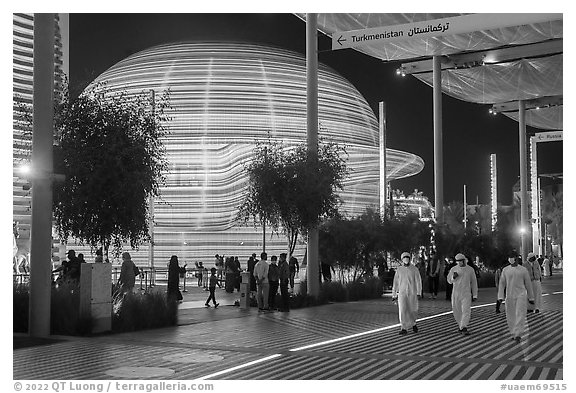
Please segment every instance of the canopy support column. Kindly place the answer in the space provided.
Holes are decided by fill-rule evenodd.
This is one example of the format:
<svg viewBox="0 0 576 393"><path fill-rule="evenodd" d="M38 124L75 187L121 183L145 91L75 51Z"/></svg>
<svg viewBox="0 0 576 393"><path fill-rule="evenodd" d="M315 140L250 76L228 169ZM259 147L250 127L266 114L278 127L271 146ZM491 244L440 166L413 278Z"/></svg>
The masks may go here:
<svg viewBox="0 0 576 393"><path fill-rule="evenodd" d="M442 134L442 81L440 56L433 56L433 108L434 130L434 194L435 216L437 223L444 223L443 210L444 203L443 194L443 157Z"/></svg>
<svg viewBox="0 0 576 393"><path fill-rule="evenodd" d="M317 38L317 14L312 13L308 13L306 17L306 53L307 97L307 142L308 156L309 160L318 160L318 61ZM311 228L308 233L307 256L307 286L308 294L314 297L318 297L320 288L319 275L318 228Z"/></svg>
<svg viewBox="0 0 576 393"><path fill-rule="evenodd" d="M525 101L521 100L519 102L519 146L520 168L520 196L521 218L520 225L521 247L521 252L522 260L526 261L528 251L527 232L529 227L528 222L528 204L527 181L527 169L526 130Z"/></svg>
<svg viewBox="0 0 576 393"><path fill-rule="evenodd" d="M55 18L53 13L34 13L33 54L33 129L32 152L32 203L31 226L29 324L29 335L33 337L46 337L50 335L51 276L52 266L51 262L52 248L52 200L53 146L53 100L54 78L54 36Z"/></svg>
<svg viewBox="0 0 576 393"><path fill-rule="evenodd" d="M386 152L386 109L385 102L379 102L379 129L380 133L379 137L380 151L380 166L379 170L380 190L380 212L381 218L383 221L386 217L387 188L387 181Z"/></svg>

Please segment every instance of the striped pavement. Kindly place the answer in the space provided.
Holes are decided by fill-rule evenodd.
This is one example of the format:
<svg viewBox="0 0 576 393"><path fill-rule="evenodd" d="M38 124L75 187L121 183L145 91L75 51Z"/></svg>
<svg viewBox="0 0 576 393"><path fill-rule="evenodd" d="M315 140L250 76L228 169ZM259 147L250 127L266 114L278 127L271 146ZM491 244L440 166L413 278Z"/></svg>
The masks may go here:
<svg viewBox="0 0 576 393"><path fill-rule="evenodd" d="M528 314L526 334L519 345L511 340L507 328L504 308L501 314L494 313L495 288L481 289L479 299L473 305L469 337L461 336L451 313L450 302L441 299L420 301L418 326L420 331L399 337L397 309L388 298L368 301L341 303L295 310L288 313L259 313L255 310L241 310L234 307L182 310L182 326L87 338L56 337L62 341L51 344L13 350L13 378L25 380L43 379L136 380L140 379L185 380L193 379L232 380L551 380L563 379L563 306L562 277L555 276L543 283L543 304L541 314Z"/></svg>

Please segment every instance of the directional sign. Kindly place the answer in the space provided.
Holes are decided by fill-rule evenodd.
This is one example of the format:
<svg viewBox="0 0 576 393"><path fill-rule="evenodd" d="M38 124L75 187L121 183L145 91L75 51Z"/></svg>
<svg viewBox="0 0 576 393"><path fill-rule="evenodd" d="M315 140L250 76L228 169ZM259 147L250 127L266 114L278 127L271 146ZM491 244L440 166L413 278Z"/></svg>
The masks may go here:
<svg viewBox="0 0 576 393"><path fill-rule="evenodd" d="M397 41L419 40L423 38L435 37L508 27L539 23L563 19L563 14L559 13L487 14L472 14L405 24L371 28L359 30L336 32L332 34L332 50L357 47L369 44L382 43Z"/></svg>
<svg viewBox="0 0 576 393"><path fill-rule="evenodd" d="M563 140L563 131L554 131L552 132L546 132L536 133L534 137L535 141L539 142L560 141Z"/></svg>

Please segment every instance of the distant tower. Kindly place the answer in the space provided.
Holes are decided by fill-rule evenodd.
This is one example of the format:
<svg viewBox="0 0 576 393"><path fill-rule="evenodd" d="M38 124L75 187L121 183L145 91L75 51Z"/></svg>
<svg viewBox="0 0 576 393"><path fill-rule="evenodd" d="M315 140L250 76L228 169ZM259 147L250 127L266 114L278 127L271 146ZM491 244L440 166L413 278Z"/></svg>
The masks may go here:
<svg viewBox="0 0 576 393"><path fill-rule="evenodd" d="M22 164L30 161L32 149L32 124L21 117L20 105L25 105L31 108L33 91L33 47L34 15L14 13L13 18L13 168L17 168ZM20 235L19 246L23 245L29 241L31 214L31 193L29 189L23 189L27 181L13 174L13 220L19 222ZM68 72L68 51L67 47L68 37L68 14L55 14L55 37L54 54L55 76L55 87L57 87L63 79L63 75Z"/></svg>
<svg viewBox="0 0 576 393"><path fill-rule="evenodd" d="M495 231L497 222L497 163L496 154L491 154L490 157L491 189L491 227L492 231Z"/></svg>

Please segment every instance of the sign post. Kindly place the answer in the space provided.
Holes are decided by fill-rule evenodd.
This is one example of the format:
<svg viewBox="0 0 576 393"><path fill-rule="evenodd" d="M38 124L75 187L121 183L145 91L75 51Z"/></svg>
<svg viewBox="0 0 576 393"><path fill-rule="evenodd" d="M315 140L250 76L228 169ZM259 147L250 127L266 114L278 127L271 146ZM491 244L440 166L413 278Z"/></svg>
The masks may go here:
<svg viewBox="0 0 576 393"><path fill-rule="evenodd" d="M540 208L540 190L537 169L537 144L541 142L546 142L563 141L563 131L553 131L551 132L547 132L537 133L530 138L530 164L531 186L531 211L532 233L533 250L540 255L542 255L543 248L541 240L541 220L542 212Z"/></svg>

